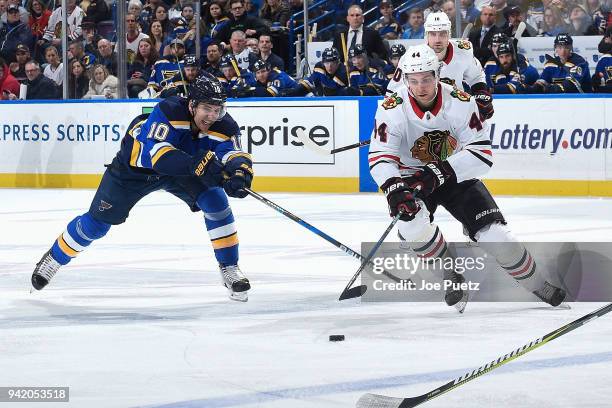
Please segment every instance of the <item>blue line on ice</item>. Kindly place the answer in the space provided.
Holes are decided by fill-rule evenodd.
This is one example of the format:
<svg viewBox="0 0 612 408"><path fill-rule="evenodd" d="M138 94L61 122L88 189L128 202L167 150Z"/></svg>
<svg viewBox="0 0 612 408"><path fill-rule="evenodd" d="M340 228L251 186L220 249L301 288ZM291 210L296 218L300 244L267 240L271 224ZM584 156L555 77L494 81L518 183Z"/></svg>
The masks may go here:
<svg viewBox="0 0 612 408"><path fill-rule="evenodd" d="M251 393L178 402L159 405L151 405L147 408L205 408L229 407L287 399L302 399L324 395L400 387L439 381L441 385L478 367L471 367L462 369L433 372L354 381L331 384L272 390ZM496 374L521 372L552 368L586 365L612 361L612 352L589 354L521 362L513 362L498 369L490 374Z"/></svg>

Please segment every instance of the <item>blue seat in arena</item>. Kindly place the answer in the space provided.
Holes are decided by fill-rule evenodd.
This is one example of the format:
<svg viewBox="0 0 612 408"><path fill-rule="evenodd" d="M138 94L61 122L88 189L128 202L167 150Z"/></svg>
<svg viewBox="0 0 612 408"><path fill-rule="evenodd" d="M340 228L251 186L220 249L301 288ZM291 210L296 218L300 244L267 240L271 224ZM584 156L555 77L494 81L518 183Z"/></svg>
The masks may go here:
<svg viewBox="0 0 612 408"><path fill-rule="evenodd" d="M99 35L108 40L111 41L115 35L115 30L116 32L114 21L112 20L103 20L105 21L100 21L97 25L97 30Z"/></svg>

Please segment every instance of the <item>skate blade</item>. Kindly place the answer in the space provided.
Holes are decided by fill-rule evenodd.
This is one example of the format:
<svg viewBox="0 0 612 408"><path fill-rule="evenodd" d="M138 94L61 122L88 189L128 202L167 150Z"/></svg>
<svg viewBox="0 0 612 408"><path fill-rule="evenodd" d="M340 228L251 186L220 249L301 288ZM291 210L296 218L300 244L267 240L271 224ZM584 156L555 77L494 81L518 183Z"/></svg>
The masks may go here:
<svg viewBox="0 0 612 408"><path fill-rule="evenodd" d="M469 298L469 292L465 291L463 296L461 300L454 305L453 305L457 311L461 314L463 314L468 302Z"/></svg>
<svg viewBox="0 0 612 408"><path fill-rule="evenodd" d="M247 302L248 300L248 296L247 292L231 292L230 290L229 294L229 298L234 301L243 302Z"/></svg>

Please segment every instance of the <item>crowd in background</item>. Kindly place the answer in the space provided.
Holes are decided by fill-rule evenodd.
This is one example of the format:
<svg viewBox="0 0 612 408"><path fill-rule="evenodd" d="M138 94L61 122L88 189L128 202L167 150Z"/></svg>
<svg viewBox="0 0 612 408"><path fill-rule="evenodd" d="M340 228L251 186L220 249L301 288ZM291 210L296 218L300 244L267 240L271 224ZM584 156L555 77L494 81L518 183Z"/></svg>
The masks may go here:
<svg viewBox="0 0 612 408"><path fill-rule="evenodd" d="M603 62L612 50L612 33L608 27L612 14L612 0L545 0L539 1L461 0L461 7L457 9L454 0L408 1L393 0L329 1L326 7L338 11L319 22L319 26L332 25L334 29L315 37L314 41L333 41L334 47L328 50L312 72L303 78L297 78L290 58L288 32L292 15L303 10L303 0L206 0L201 3L201 21L196 22L194 0L149 0L144 4L139 0L127 2L126 33L128 97L157 97L167 88L179 93L197 70L207 70L221 79L232 96L379 95L384 93L385 82L391 78L401 50L392 50L385 40L400 39L420 39L424 37L423 23L429 12L442 10L454 24L459 12L464 34L473 44L475 55L484 67L496 55L491 49L493 36L498 32L514 37L542 36L555 37L563 33L571 35L605 35L599 47ZM68 62L62 61L62 9L59 1L48 3L44 0L0 0L0 90L3 99L18 99L25 87L25 99L61 99L64 69L68 70L68 98L103 99L120 97L119 89L116 26L117 13L116 0L67 0L68 40ZM599 76L592 65L590 71L595 90L608 90L607 75ZM196 26L199 22L201 59L195 59ZM309 18L324 15L327 8L320 7L309 12ZM294 23L300 25L300 18L294 18ZM513 51L516 64L519 56ZM401 5L404 11L396 11Z"/></svg>

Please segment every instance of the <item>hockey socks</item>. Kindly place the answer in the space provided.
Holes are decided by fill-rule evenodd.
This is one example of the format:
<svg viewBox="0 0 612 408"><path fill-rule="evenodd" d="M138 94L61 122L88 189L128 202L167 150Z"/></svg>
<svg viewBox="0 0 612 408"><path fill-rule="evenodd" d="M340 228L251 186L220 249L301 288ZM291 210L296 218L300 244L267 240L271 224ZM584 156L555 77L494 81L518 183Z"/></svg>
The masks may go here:
<svg viewBox="0 0 612 408"><path fill-rule="evenodd" d="M112 225L95 220L88 212L75 218L68 224L66 229L55 241L50 251L53 258L61 265L65 265L69 262L87 247L95 240L104 237Z"/></svg>
<svg viewBox="0 0 612 408"><path fill-rule="evenodd" d="M226 196L222 189L214 188L206 191L199 196L197 201L198 205L204 213L204 220L214 251L216 259L220 265L236 265L238 262L238 245L239 243L233 215Z"/></svg>

